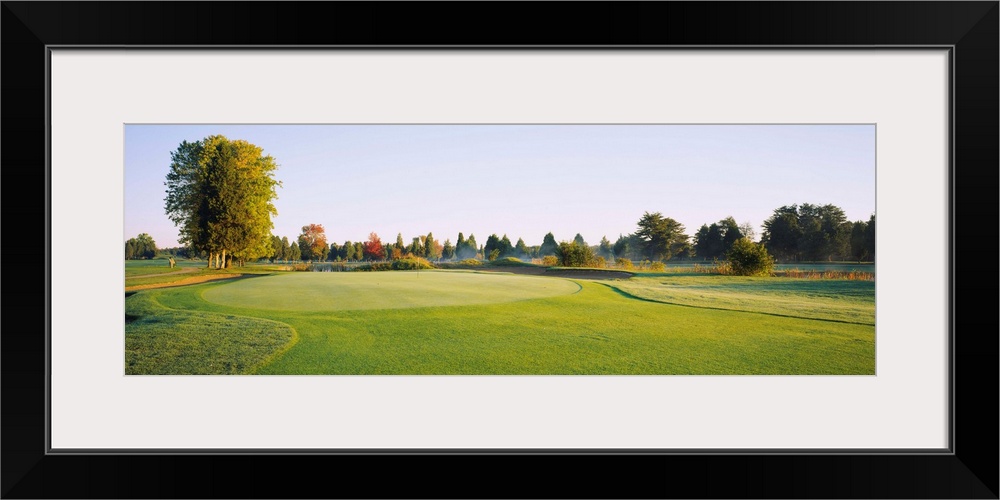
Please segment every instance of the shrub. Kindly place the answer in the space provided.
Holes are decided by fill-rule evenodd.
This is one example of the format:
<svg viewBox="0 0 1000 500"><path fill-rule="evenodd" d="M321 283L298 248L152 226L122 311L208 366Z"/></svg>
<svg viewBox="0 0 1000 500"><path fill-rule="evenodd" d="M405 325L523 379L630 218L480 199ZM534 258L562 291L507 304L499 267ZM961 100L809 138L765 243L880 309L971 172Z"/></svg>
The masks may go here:
<svg viewBox="0 0 1000 500"><path fill-rule="evenodd" d="M519 259L514 257L507 257L503 258L497 259L490 263L490 265L495 266L519 266L528 265Z"/></svg>
<svg viewBox="0 0 1000 500"><path fill-rule="evenodd" d="M550 255L542 258L542 265L547 266L553 266L558 265L559 261L557 257Z"/></svg>
<svg viewBox="0 0 1000 500"><path fill-rule="evenodd" d="M580 244L575 241L573 242L561 242L556 250L559 261L562 266L573 267L589 267L594 265L594 255L592 250L588 246Z"/></svg>
<svg viewBox="0 0 1000 500"><path fill-rule="evenodd" d="M663 262L655 261L657 262L653 262L650 266L650 270L655 271L661 271L661 272L665 270L665 266Z"/></svg>
<svg viewBox="0 0 1000 500"><path fill-rule="evenodd" d="M403 259L392 261L391 266L392 270L405 270L428 269L432 269L435 267L426 259L418 257L407 259Z"/></svg>
<svg viewBox="0 0 1000 500"><path fill-rule="evenodd" d="M633 269L634 267L632 261L628 259L624 258L617 258L615 261L615 266L622 269Z"/></svg>
<svg viewBox="0 0 1000 500"><path fill-rule="evenodd" d="M457 264L465 266L482 266L482 262L476 259L466 259L459 261Z"/></svg>
<svg viewBox="0 0 1000 500"><path fill-rule="evenodd" d="M731 274L742 276L769 276L773 274L774 268L774 259L767 251L763 245L754 243L753 241L747 238L741 238L735 242L727 254L727 262L729 266Z"/></svg>
<svg viewBox="0 0 1000 500"><path fill-rule="evenodd" d="M607 263L606 259L602 256L599 256L594 259L594 267L604 268L607 267Z"/></svg>

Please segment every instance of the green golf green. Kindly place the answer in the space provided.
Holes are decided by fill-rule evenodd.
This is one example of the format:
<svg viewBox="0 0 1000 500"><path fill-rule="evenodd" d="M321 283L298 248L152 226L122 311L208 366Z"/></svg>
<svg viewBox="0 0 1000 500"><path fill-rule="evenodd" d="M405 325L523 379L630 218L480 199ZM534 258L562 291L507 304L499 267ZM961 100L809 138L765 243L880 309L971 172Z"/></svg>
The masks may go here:
<svg viewBox="0 0 1000 500"><path fill-rule="evenodd" d="M497 273L457 271L398 271L373 273L355 272L346 273L330 272L298 273L263 277L241 280L205 290L202 297L207 301L225 306L277 311L316 311L394 309L503 303L573 294L580 290L580 286L571 280Z"/></svg>

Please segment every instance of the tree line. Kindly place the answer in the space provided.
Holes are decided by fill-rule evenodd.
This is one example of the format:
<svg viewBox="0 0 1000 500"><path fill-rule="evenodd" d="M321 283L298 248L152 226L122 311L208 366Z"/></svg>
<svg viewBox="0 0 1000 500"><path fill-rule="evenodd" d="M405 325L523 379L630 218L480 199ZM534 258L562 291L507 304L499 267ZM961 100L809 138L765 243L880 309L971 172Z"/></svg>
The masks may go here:
<svg viewBox="0 0 1000 500"><path fill-rule="evenodd" d="M167 179L166 214L179 228L180 240L189 256L206 256L210 267L225 267L253 260L290 261L384 261L418 257L430 260L449 260L553 257L563 265L591 265L601 260L647 260L653 262L696 259L709 260L724 258L740 240L753 241L756 235L750 223L737 224L733 217L704 224L690 237L681 223L658 212L644 212L630 234L620 234L613 244L605 235L597 245L589 245L579 233L571 240L558 241L550 231L537 246L527 246L521 237L514 244L507 235L490 234L481 245L472 234L459 233L454 244L448 238L442 243L431 233L415 236L407 244L400 232L394 242L385 242L373 231L365 241L329 242L322 224L307 224L295 240L273 235L271 217L277 214L273 201L281 184L273 177L278 164L259 147L247 142L214 135L195 142L183 141L173 153ZM838 206L804 204L779 207L764 223L760 244L772 255L783 261L873 260L875 256L875 220L850 222ZM126 258L149 258L157 252L153 243L151 251L143 234L126 242Z"/></svg>

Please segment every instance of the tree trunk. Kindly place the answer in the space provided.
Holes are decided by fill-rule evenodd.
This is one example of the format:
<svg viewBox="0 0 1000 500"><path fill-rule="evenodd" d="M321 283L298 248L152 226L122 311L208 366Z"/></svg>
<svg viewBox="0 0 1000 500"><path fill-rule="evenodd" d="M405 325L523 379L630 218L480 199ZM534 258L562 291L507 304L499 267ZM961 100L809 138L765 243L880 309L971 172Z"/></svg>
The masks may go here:
<svg viewBox="0 0 1000 500"><path fill-rule="evenodd" d="M210 269L211 269L213 264L214 254L213 252L209 252L208 265L206 266Z"/></svg>
<svg viewBox="0 0 1000 500"><path fill-rule="evenodd" d="M221 253L222 257L222 268L227 268L228 266L228 262L226 256L226 249L223 249Z"/></svg>

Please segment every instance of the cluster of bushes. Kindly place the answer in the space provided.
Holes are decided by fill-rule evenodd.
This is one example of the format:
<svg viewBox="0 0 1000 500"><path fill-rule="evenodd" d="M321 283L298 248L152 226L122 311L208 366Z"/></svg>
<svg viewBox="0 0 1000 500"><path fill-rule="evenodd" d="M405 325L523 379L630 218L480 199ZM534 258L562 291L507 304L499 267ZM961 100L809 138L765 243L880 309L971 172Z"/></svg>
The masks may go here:
<svg viewBox="0 0 1000 500"><path fill-rule="evenodd" d="M730 274L741 276L771 276L774 271L774 259L768 252L763 244L758 244L747 238L741 238L734 243L726 255Z"/></svg>
<svg viewBox="0 0 1000 500"><path fill-rule="evenodd" d="M499 258L490 262L490 265L503 267L506 266L530 266L531 264L525 262L518 258L514 257L505 257L503 258Z"/></svg>
<svg viewBox="0 0 1000 500"><path fill-rule="evenodd" d="M409 257L403 259L386 262L375 262L359 266L354 269L356 271L383 271L406 270L412 270L433 269L436 267L429 261L421 257Z"/></svg>
<svg viewBox="0 0 1000 500"><path fill-rule="evenodd" d="M312 263L307 265L305 270L315 272L331 272L335 271L340 272L348 270L344 263Z"/></svg>

